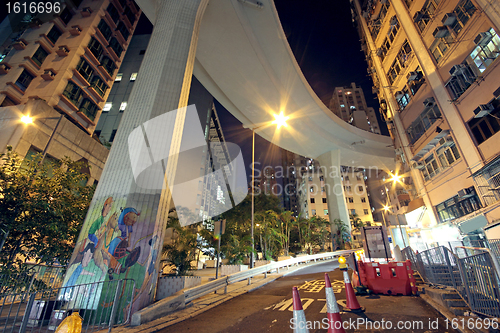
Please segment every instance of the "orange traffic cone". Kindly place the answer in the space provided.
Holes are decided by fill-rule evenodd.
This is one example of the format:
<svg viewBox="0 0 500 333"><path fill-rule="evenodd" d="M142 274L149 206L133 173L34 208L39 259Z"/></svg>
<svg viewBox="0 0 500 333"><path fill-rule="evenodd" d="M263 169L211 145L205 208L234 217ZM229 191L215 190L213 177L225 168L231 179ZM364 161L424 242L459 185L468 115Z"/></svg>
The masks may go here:
<svg viewBox="0 0 500 333"><path fill-rule="evenodd" d="M327 273L325 273L325 287L327 310L327 317L329 322L328 327L328 333L346 333L343 327L343 323L341 318L339 308L331 284L329 277Z"/></svg>
<svg viewBox="0 0 500 333"><path fill-rule="evenodd" d="M309 333L309 330L307 328L307 324L305 315L297 287L293 287L292 291L293 297L293 324L294 322L293 329L293 333Z"/></svg>
<svg viewBox="0 0 500 333"><path fill-rule="evenodd" d="M346 299L346 307L352 311L353 312L363 312L364 310L359 304L357 300L351 283L349 279L349 276L347 270L344 270L343 273L345 285Z"/></svg>

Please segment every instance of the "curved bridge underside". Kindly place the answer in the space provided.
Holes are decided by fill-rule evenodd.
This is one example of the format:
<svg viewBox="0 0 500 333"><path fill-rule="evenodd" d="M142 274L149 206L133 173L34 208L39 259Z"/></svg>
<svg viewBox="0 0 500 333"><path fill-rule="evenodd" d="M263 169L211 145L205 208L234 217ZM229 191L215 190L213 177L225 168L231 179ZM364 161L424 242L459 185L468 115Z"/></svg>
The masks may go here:
<svg viewBox="0 0 500 333"><path fill-rule="evenodd" d="M390 138L359 129L344 122L329 110L317 96L304 77L291 51L272 0L260 0L263 6L256 6L254 0L210 0L203 16L197 47L194 74L197 78L214 97L246 127L253 128L260 127L255 131L261 136L279 146L295 153L313 158L334 150L340 149L341 165L360 167L374 167L390 169L394 166L394 149ZM155 0L138 0L137 2L151 22L155 22ZM274 125L263 125L274 119L272 115L281 112L290 117L287 122L288 126L277 132Z"/></svg>

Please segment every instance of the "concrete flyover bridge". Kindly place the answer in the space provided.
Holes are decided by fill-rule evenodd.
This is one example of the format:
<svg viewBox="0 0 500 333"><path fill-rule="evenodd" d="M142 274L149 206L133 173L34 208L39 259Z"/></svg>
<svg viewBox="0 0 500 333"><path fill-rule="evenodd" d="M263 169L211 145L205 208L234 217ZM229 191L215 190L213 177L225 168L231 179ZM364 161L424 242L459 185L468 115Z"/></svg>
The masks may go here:
<svg viewBox="0 0 500 333"><path fill-rule="evenodd" d="M178 180L177 172L194 163L182 163L184 147L194 148L198 130L186 130L185 125L191 118L187 104L193 73L221 104L245 125L255 129L259 135L292 152L318 159L323 167L337 167L341 165L386 168L392 168L394 157L391 139L358 129L342 121L324 106L305 80L285 38L275 7L271 0L154 0L136 0L138 4L154 26L151 38L119 128L73 255L70 271L78 263L76 258L86 253L88 245L96 244L93 255L97 273L89 277L89 282L108 279L132 278L137 282L131 311L143 308L152 302L168 213L174 203L179 209L172 187ZM327 173L325 180L328 188L341 188L337 195L329 195L328 204L331 219L339 218L348 224L349 218L344 200L340 177L334 177ZM288 126L279 131L267 124L281 111L289 117ZM123 256L109 256L115 245ZM114 232L122 237L107 237ZM246 176L243 185L246 192Z"/></svg>

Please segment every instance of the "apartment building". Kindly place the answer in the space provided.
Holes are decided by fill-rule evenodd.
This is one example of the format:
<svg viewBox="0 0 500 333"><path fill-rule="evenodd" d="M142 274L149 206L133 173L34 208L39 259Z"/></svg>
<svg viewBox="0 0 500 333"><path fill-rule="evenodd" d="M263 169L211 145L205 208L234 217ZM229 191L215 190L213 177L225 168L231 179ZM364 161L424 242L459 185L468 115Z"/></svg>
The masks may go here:
<svg viewBox="0 0 500 333"><path fill-rule="evenodd" d="M107 149L92 137L116 74L137 24L141 11L132 0L73 0L63 2L58 6L53 5L42 14L30 14L22 15L13 13L7 16L1 26L3 42L0 48L0 116L4 121L4 129L2 135L2 150L10 144L22 156L41 151L54 158L66 156L87 161L91 167L91 178L98 180L107 157ZM34 127L18 125L14 119L23 114L35 117Z"/></svg>
<svg viewBox="0 0 500 333"><path fill-rule="evenodd" d="M329 109L339 117L346 122L361 129L372 132L377 134L381 134L380 128L378 122L375 111L372 107L368 107L364 95L362 88L351 82L351 86L343 87L336 87L332 95L330 102Z"/></svg>
<svg viewBox="0 0 500 333"><path fill-rule="evenodd" d="M352 0L353 13L368 62L368 71L372 77L381 107L381 113L393 138L399 166L395 173L405 178L412 177L411 185L405 187L411 200L404 213L397 214L397 208L392 215L404 215L411 240L428 244L436 244L484 237L499 238L500 210L500 148L498 144L500 137L500 75L498 57L500 53L499 21L492 3L480 0ZM393 203L389 202L389 210L394 210Z"/></svg>

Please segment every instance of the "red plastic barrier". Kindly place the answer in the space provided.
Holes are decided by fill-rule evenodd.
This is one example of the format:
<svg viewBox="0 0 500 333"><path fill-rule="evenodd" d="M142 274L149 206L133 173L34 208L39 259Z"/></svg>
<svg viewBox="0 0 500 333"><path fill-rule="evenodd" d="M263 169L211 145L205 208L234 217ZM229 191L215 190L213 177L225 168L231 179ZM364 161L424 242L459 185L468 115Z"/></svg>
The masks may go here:
<svg viewBox="0 0 500 333"><path fill-rule="evenodd" d="M366 286L372 291L377 294L396 295L412 295L412 293L417 294L417 289L415 279L411 267L411 263L408 259L406 262L391 262L386 264L374 263L368 263L358 262L361 283Z"/></svg>

